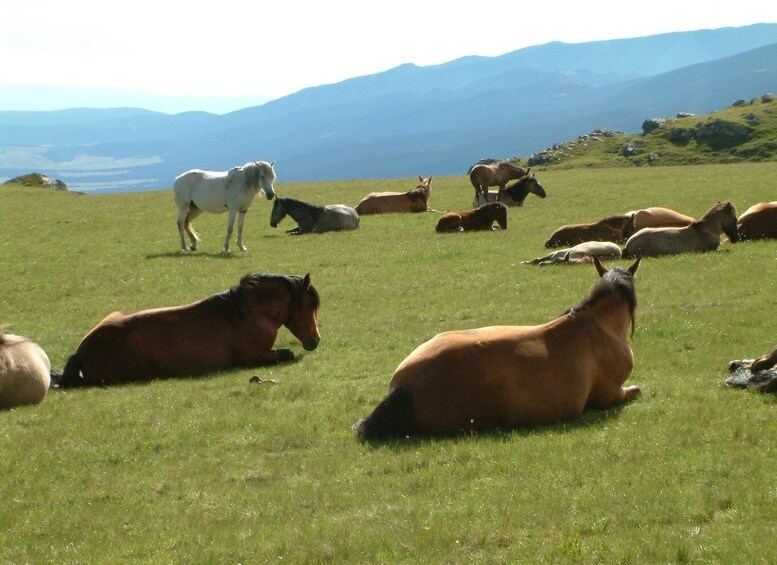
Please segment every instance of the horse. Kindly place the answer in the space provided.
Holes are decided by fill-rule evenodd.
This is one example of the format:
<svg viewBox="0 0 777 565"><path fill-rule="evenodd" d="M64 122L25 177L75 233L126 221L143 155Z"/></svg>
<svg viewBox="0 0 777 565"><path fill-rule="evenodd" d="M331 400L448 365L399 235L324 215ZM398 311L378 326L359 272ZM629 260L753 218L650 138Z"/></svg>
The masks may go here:
<svg viewBox="0 0 777 565"><path fill-rule="evenodd" d="M632 219L627 215L620 215L608 216L595 223L567 225L558 228L545 243L546 248L565 246L572 246L589 241L607 241L615 243L620 243L626 240L633 232Z"/></svg>
<svg viewBox="0 0 777 565"><path fill-rule="evenodd" d="M187 305L146 310L132 313L114 312L105 318L83 338L74 355L69 357L57 387L108 385L175 377L196 376L238 367L244 368L271 365L292 360L294 353L287 349L272 349L279 328L285 325L302 344L306 351L314 351L320 342L316 313L321 300L308 275L304 277L255 273L246 275L232 289Z"/></svg>
<svg viewBox="0 0 777 565"><path fill-rule="evenodd" d="M471 167L468 173L471 183L475 190L475 202L477 202L482 194L484 199L488 200L488 187L493 186L499 186L496 201L498 201L509 181L519 179L529 174L530 170L522 168L507 162L498 162L490 164L477 164Z"/></svg>
<svg viewBox="0 0 777 565"><path fill-rule="evenodd" d="M743 370L748 377L749 383L753 383L757 391L768 393L777 392L777 375L773 374L777 372L777 345L772 351L754 360L750 359L729 361L729 371L739 373Z"/></svg>
<svg viewBox="0 0 777 565"><path fill-rule="evenodd" d="M25 337L0 332L0 409L7 409L22 405L37 404L43 401L50 385L50 377L51 367L49 359L44 350L36 343Z"/></svg>
<svg viewBox="0 0 777 565"><path fill-rule="evenodd" d="M299 226L286 231L291 234L320 233L331 231L351 230L358 228L360 221L358 213L351 207L344 205L334 205L320 206L311 204L295 199L278 196L274 202L270 217L270 226L276 228L283 218L288 214Z"/></svg>
<svg viewBox="0 0 777 565"><path fill-rule="evenodd" d="M682 227L690 225L695 221L695 218L680 213L670 209L659 207L650 207L644 209L626 212L626 215L631 216L633 225L634 232L647 227Z"/></svg>
<svg viewBox="0 0 777 565"><path fill-rule="evenodd" d="M247 163L240 167L235 167L225 172L215 172L192 169L176 177L173 188L174 198L179 210L177 223L179 232L182 251L196 250L199 237L192 227L191 222L203 212L218 213L229 211L224 251L229 254L229 246L236 215L238 219L237 247L241 251L246 251L242 239L245 216L258 190L264 191L266 198L270 201L275 195L273 185L275 179L274 162L257 161ZM184 231L191 239L191 248L186 245Z"/></svg>
<svg viewBox="0 0 777 565"><path fill-rule="evenodd" d="M522 207L525 199L530 192L544 199L546 197L546 193L544 189L536 179L534 173L527 174L511 185L506 187L504 191L500 194L496 192L490 191L486 194L476 194L472 204L474 209L488 202L490 197L493 196L493 202L501 202L510 207L515 206Z"/></svg>
<svg viewBox="0 0 777 565"><path fill-rule="evenodd" d="M407 192L373 192L364 197L354 208L359 215L398 212L426 212L428 208L428 201L430 197L432 177L425 178L419 177L419 186Z"/></svg>
<svg viewBox="0 0 777 565"><path fill-rule="evenodd" d="M616 244L611 242L589 241L577 245L573 247L559 250L544 256L528 261L522 261L521 264L535 264L541 266L545 266L557 264L578 264L593 263L593 256L602 259L606 258L621 259L621 248Z"/></svg>
<svg viewBox="0 0 777 565"><path fill-rule="evenodd" d="M777 201L759 203L748 208L739 218L737 224L737 230L741 240L751 240L769 238L777 238Z"/></svg>
<svg viewBox="0 0 777 565"><path fill-rule="evenodd" d="M362 440L378 440L415 435L441 435L548 424L574 420L588 408L604 409L620 405L640 393L637 386L622 387L634 367L634 357L629 342L629 328L633 329L637 300L633 280L639 264L639 259L627 269L615 267L607 271L596 257L594 263L600 278L590 295L560 317L539 326L495 326L441 333L418 347L399 364L390 382L388 394L368 417L352 426Z"/></svg>
<svg viewBox="0 0 777 565"><path fill-rule="evenodd" d="M473 210L469 210L456 212L449 212L441 216L438 221L436 227L436 232L478 231L494 229L494 221L498 224L501 229L507 229L507 206L500 202L492 202L483 205Z"/></svg>
<svg viewBox="0 0 777 565"><path fill-rule="evenodd" d="M729 238L734 243L739 241L736 210L731 202L719 202L714 206L700 219L689 226L681 227L645 228L632 235L627 241L622 254L623 258L628 258L646 256L659 256L690 252L706 252L716 250L720 244L720 235L723 231Z"/></svg>

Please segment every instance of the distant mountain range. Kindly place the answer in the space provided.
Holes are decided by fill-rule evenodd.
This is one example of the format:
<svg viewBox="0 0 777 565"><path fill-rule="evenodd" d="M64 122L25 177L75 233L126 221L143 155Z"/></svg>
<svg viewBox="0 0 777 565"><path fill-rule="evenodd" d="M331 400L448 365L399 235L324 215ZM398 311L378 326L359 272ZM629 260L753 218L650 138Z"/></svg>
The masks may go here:
<svg viewBox="0 0 777 565"><path fill-rule="evenodd" d="M638 133L646 117L672 116L679 112L706 113L739 100L777 91L777 24L759 24L750 26L657 35L648 37L574 44L554 43L526 48L497 57L467 57L436 66L423 67L407 64L379 74L350 79L336 84L311 88L261 105L221 115L199 112L172 115L137 109L78 109L47 112L0 112L0 177L12 177L35 171L64 180L72 189L121 191L167 188L178 173L194 167L221 171L254 159L275 160L279 182L463 174L478 158L524 156L600 127Z"/></svg>

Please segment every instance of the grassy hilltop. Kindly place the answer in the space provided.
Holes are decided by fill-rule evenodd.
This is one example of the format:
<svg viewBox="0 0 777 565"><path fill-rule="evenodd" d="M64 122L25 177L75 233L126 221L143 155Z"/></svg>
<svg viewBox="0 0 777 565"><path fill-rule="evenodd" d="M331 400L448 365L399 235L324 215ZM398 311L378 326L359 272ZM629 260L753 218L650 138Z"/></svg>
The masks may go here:
<svg viewBox="0 0 777 565"><path fill-rule="evenodd" d="M227 289L247 272L309 273L322 298L320 348L307 354L283 328L275 346L291 348L300 358L288 365L120 387L50 392L43 404L0 413L0 563L86 562L307 563L566 563L769 562L777 525L775 398L724 387L727 360L761 355L777 343L777 241L723 245L719 252L644 260L637 277L637 326L632 342L637 366L628 382L642 386L642 396L622 409L589 413L575 423L444 439L402 441L373 446L357 442L349 426L383 398L392 371L413 348L442 330L500 324L539 324L556 317L589 293L597 278L593 266L539 268L518 263L545 253L543 242L556 227L652 205L667 206L698 218L718 200L733 200L740 213L756 202L776 199L777 162L686 167L552 168L536 173L549 195L544 201L530 195L524 208L510 210L508 231L466 234L435 234L436 213L364 217L358 231L295 237L284 233L293 223L270 229L268 202L257 200L246 218L246 254L221 255L226 216L205 215L194 222L203 239L198 253L179 254L175 207L169 191L93 196L8 185L0 188L0 322L40 343L60 368L85 334L108 312L188 303ZM278 193L321 204L354 204L369 191L411 189L416 179L278 184ZM469 208L474 190L463 176L433 179L431 205L440 210ZM254 374L278 384L248 384Z"/></svg>

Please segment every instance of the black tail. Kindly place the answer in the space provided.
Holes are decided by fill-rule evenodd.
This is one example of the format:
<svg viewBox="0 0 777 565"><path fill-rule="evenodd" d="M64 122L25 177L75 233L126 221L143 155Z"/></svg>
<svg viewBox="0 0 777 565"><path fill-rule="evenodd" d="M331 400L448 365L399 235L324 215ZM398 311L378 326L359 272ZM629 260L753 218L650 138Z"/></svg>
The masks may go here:
<svg viewBox="0 0 777 565"><path fill-rule="evenodd" d="M378 405L370 415L354 424L353 429L361 440L382 440L410 436L417 433L412 414L412 396L406 388L398 388L391 391Z"/></svg>
<svg viewBox="0 0 777 565"><path fill-rule="evenodd" d="M52 372L52 386L56 388L64 388L75 387L84 385L84 380L80 371L81 369L81 359L77 352L69 358L64 369L61 374L55 371Z"/></svg>

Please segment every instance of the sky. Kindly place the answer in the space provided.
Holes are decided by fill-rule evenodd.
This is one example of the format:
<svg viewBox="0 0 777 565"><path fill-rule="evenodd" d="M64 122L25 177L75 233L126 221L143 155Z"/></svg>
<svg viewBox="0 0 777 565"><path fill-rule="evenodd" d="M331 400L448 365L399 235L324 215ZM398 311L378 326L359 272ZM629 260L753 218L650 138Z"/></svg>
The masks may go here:
<svg viewBox="0 0 777 565"><path fill-rule="evenodd" d="M777 2L764 2L756 9L726 1L655 0L636 4L621 0L533 2L503 1L451 2L415 0L368 1L362 0L191 0L184 2L161 0L0 0L0 83L30 83L80 87L142 90L165 96L279 97L310 87L387 70L401 64L435 65L469 55L495 56L529 46L560 40L569 43L636 37L671 32L777 22Z"/></svg>

